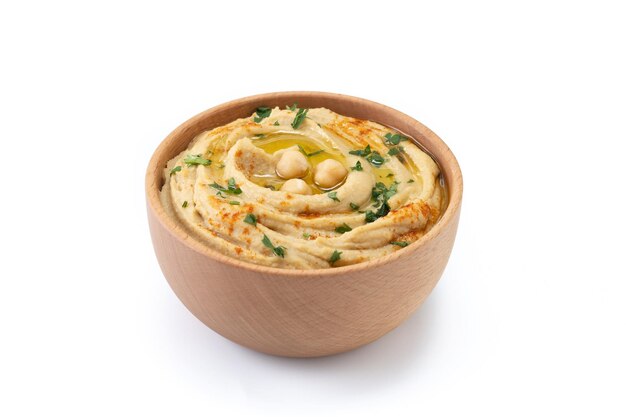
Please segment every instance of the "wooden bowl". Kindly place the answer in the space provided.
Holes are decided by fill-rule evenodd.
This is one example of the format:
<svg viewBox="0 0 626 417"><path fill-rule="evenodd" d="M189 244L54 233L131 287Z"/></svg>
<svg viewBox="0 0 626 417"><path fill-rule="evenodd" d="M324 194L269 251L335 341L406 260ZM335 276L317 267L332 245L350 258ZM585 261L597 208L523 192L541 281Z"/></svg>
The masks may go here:
<svg viewBox="0 0 626 417"><path fill-rule="evenodd" d="M147 210L153 245L162 271L177 296L198 319L223 336L239 344L258 351L281 356L310 357L329 355L350 350L374 341L399 325L420 306L433 289L443 272L452 249L459 219L462 193L462 175L455 157L443 141L424 125L399 111L371 101L338 94L315 92L281 92L251 96L226 103L202 112L176 128L159 146L150 160L146 176ZM329 269L309 270L288 270L256 265L222 255L189 236L176 220L166 214L159 199L159 191L163 185L162 172L168 161L186 148L191 140L199 133L250 115L260 106L283 107L294 103L303 108L326 107L340 114L375 121L403 132L418 140L440 164L448 188L449 204L438 223L418 241L389 255L354 265Z"/></svg>

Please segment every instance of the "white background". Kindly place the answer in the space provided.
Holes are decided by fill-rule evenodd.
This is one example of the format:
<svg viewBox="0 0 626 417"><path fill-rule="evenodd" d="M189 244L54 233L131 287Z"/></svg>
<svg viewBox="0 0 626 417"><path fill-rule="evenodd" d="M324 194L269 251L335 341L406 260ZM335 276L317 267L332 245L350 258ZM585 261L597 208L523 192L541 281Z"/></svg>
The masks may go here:
<svg viewBox="0 0 626 417"><path fill-rule="evenodd" d="M380 2L178 2L174 5L125 2L3 2L0 8L0 146L2 161L0 220L0 415L42 415L362 416L373 415L625 415L626 411L626 203L624 195L626 148L626 28L622 2L436 2L420 5L389 1ZM461 162L466 184L461 222L455 249L440 284L420 310L403 325L379 341L356 351L329 358L298 360L265 356L234 345L202 325L183 307L166 284L152 252L145 215L143 173L152 151L173 128L195 114L225 101L252 94L285 90L320 90L354 95L385 103L422 121L446 141Z"/></svg>

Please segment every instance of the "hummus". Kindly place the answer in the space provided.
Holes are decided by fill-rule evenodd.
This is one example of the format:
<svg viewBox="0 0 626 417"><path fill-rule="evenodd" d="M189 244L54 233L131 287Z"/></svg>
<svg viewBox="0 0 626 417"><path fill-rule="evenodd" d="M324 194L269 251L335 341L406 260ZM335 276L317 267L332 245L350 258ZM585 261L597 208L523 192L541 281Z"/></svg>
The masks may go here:
<svg viewBox="0 0 626 417"><path fill-rule="evenodd" d="M401 249L423 236L439 218L446 205L445 191L437 163L408 137L377 123L343 116L324 108L302 110L293 106L283 109L260 108L250 116L199 134L182 153L169 161L163 173L164 181L161 198L165 211L185 227L189 234L209 247L234 258L257 264L281 268L312 269L344 266L374 259ZM309 166L298 181L308 191L300 193L280 191L286 180L277 174L277 165L284 153L301 152ZM329 159L339 162L346 170L331 160L346 175L330 188L324 188L315 182L322 162Z"/></svg>

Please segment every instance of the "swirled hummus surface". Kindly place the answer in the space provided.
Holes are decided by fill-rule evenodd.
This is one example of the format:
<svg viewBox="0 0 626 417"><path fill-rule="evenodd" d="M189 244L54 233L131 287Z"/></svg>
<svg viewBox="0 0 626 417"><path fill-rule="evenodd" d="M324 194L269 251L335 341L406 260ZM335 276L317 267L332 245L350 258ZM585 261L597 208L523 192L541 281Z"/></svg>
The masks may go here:
<svg viewBox="0 0 626 417"><path fill-rule="evenodd" d="M231 257L257 264L281 268L312 269L336 267L367 261L394 252L416 241L430 229L445 208L445 192L437 164L408 137L378 123L343 116L324 108L300 109L293 106L285 109L260 108L250 116L199 134L182 153L169 161L163 173L165 183L160 194L163 206L191 235L211 248ZM276 172L281 157L295 157L306 170L298 175L298 185L307 191L282 191L286 178ZM337 184L320 186L327 165L334 167L331 177Z"/></svg>

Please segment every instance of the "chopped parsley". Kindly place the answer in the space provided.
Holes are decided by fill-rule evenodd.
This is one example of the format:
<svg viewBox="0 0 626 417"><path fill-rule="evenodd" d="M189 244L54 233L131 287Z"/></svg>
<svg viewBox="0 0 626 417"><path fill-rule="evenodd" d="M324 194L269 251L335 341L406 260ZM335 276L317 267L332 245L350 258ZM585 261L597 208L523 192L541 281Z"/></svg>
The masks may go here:
<svg viewBox="0 0 626 417"><path fill-rule="evenodd" d="M255 134L254 136L257 138L264 138L265 136L265 134Z"/></svg>
<svg viewBox="0 0 626 417"><path fill-rule="evenodd" d="M211 187L218 190L220 192L226 192L227 190L228 189L215 182L211 184L210 183L210 188Z"/></svg>
<svg viewBox="0 0 626 417"><path fill-rule="evenodd" d="M302 235L303 238L305 239L309 239L311 235L308 233L304 232Z"/></svg>
<svg viewBox="0 0 626 417"><path fill-rule="evenodd" d="M378 208L376 212L368 210L365 216L365 220L368 224L380 218L385 216L390 212L390 208L388 201L391 197L397 193L397 182L394 182L388 189L382 182L378 182L372 190L372 198L375 202L373 206Z"/></svg>
<svg viewBox="0 0 626 417"><path fill-rule="evenodd" d="M373 152L366 157L369 163L377 167L380 167L385 161L384 157L381 155L376 151L371 151Z"/></svg>
<svg viewBox="0 0 626 417"><path fill-rule="evenodd" d="M232 205L240 205L240 202L238 201L229 201L229 204Z"/></svg>
<svg viewBox="0 0 626 417"><path fill-rule="evenodd" d="M274 186L270 184L271 185L267 185L264 187L272 190L275 191L276 189Z"/></svg>
<svg viewBox="0 0 626 417"><path fill-rule="evenodd" d="M275 247L267 236L268 235L263 235L262 243L267 247L271 249L275 255L284 258L286 248L282 246Z"/></svg>
<svg viewBox="0 0 626 417"><path fill-rule="evenodd" d="M380 201L384 199L384 200L388 200L397 193L397 183L395 182L388 188L381 182L377 182L375 186L372 189L372 199Z"/></svg>
<svg viewBox="0 0 626 417"><path fill-rule="evenodd" d="M248 214L247 214L243 221L253 226L256 226L257 222L257 219L255 215L251 213L250 213Z"/></svg>
<svg viewBox="0 0 626 417"><path fill-rule="evenodd" d="M351 209L355 211L357 211L359 209L359 205L356 204L352 202L350 204Z"/></svg>
<svg viewBox="0 0 626 417"><path fill-rule="evenodd" d="M390 178L394 176L394 174L392 173L390 173L385 177Z"/></svg>
<svg viewBox="0 0 626 417"><path fill-rule="evenodd" d="M351 167L351 170L356 171L362 171L363 169L360 161L357 161L354 167Z"/></svg>
<svg viewBox="0 0 626 417"><path fill-rule="evenodd" d="M414 179L411 179L406 182L408 183L414 183L415 182Z"/></svg>
<svg viewBox="0 0 626 417"><path fill-rule="evenodd" d="M328 261L331 264L333 264L339 260L341 256L342 252L335 250L334 251Z"/></svg>
<svg viewBox="0 0 626 417"><path fill-rule="evenodd" d="M322 153L326 151L323 150L318 150L311 153L307 153L303 146L299 144L297 144L297 145L299 149L305 156L309 157L317 155Z"/></svg>
<svg viewBox="0 0 626 417"><path fill-rule="evenodd" d="M407 141L408 137L399 134L395 134L387 133L385 136L385 143L388 145L397 145L402 141Z"/></svg>
<svg viewBox="0 0 626 417"><path fill-rule="evenodd" d="M404 241L391 241L390 244L398 246L403 248L409 245L411 243Z"/></svg>
<svg viewBox="0 0 626 417"><path fill-rule="evenodd" d="M242 190L237 186L234 178L230 178L228 181L228 186L227 188L220 185L215 182L212 184L210 184L211 187L218 190L220 192L224 192L228 194L237 195L242 193Z"/></svg>
<svg viewBox="0 0 626 417"><path fill-rule="evenodd" d="M307 113L308 113L308 109L298 109L297 113L294 119L291 124L292 128L294 129L298 129L301 125L306 117Z"/></svg>
<svg viewBox="0 0 626 417"><path fill-rule="evenodd" d="M273 125L275 126L279 126L281 124L277 121L279 120L276 120Z"/></svg>
<svg viewBox="0 0 626 417"><path fill-rule="evenodd" d="M181 166L177 166L170 170L170 176L174 175L176 173L181 171L182 169L182 167Z"/></svg>
<svg viewBox="0 0 626 417"><path fill-rule="evenodd" d="M212 161L208 159L203 158L201 154L197 154L195 155L188 155L184 160L184 162L188 165L186 166L201 165L208 166L210 165Z"/></svg>
<svg viewBox="0 0 626 417"><path fill-rule="evenodd" d="M231 177L228 181L228 191L229 193L237 195L242 193L242 191L236 184L235 179Z"/></svg>
<svg viewBox="0 0 626 417"><path fill-rule="evenodd" d="M359 150L355 150L349 151L349 154L365 157L371 153L371 149L370 145L368 145L363 149Z"/></svg>
<svg viewBox="0 0 626 417"><path fill-rule="evenodd" d="M398 154L404 151L404 149L402 146L398 146L398 147L391 148L388 153L389 156L393 156Z"/></svg>
<svg viewBox="0 0 626 417"><path fill-rule="evenodd" d="M276 255L282 257L280 258L284 258L286 248L283 246L277 246L279 247L274 247L273 251Z"/></svg>
<svg viewBox="0 0 626 417"><path fill-rule="evenodd" d="M376 167L380 167L385 161L384 157L380 153L376 151L372 151L370 145L367 145L364 149L356 150L349 151L350 154L363 157L369 162Z"/></svg>
<svg viewBox="0 0 626 417"><path fill-rule="evenodd" d="M343 223L343 224L335 228L335 232L342 234L348 232L352 230L352 228L348 225L345 223Z"/></svg>
<svg viewBox="0 0 626 417"><path fill-rule="evenodd" d="M263 119L269 117L271 113L272 109L268 107L258 107L256 110L256 117L254 117L254 122L257 123L261 122Z"/></svg>
<svg viewBox="0 0 626 417"><path fill-rule="evenodd" d="M293 111L296 111L298 109L297 104L298 103L295 103L290 106L286 106L286 109Z"/></svg>
<svg viewBox="0 0 626 417"><path fill-rule="evenodd" d="M329 198L337 202L341 202L340 201L337 196L337 192L335 191L331 192L330 192L327 194L328 198Z"/></svg>
<svg viewBox="0 0 626 417"><path fill-rule="evenodd" d="M383 202L375 213L376 217L379 218L386 216L390 211L390 207L388 203L386 201L384 202Z"/></svg>
<svg viewBox="0 0 626 417"><path fill-rule="evenodd" d="M182 207L185 208L188 206L188 202L186 201L185 200L182 204Z"/></svg>
<svg viewBox="0 0 626 417"><path fill-rule="evenodd" d="M369 210L365 212L365 221L368 223L374 222L378 217L373 211Z"/></svg>

